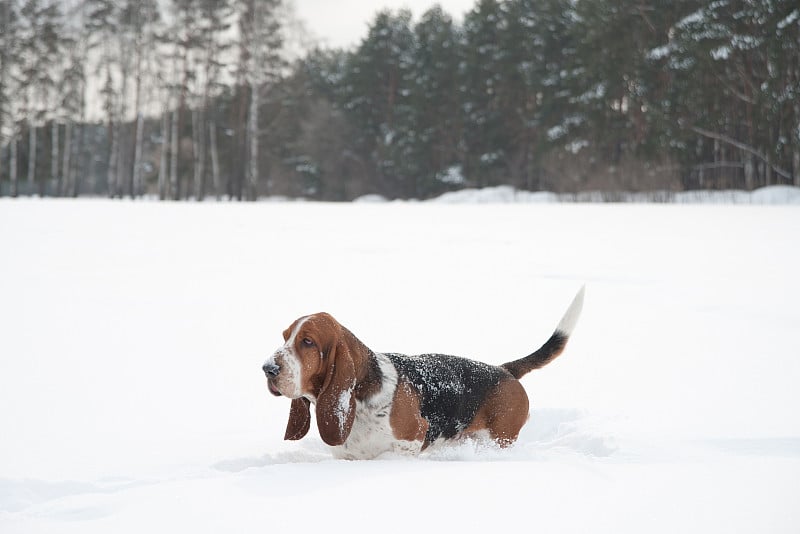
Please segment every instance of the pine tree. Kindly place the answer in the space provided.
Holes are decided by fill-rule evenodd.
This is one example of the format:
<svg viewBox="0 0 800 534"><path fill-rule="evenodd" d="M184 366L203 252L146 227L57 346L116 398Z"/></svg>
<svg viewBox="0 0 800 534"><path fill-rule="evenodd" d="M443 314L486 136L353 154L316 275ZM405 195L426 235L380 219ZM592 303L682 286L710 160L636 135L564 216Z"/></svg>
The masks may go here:
<svg viewBox="0 0 800 534"><path fill-rule="evenodd" d="M800 10L789 2L765 3L725 0L696 8L676 23L672 31L673 38L659 54L666 58L677 89L667 114L678 128L675 137L686 139L690 149L683 151L684 157L693 169L686 186L755 187L791 181L795 160L800 166L800 153L797 142L798 106L800 59L798 41Z"/></svg>
<svg viewBox="0 0 800 534"><path fill-rule="evenodd" d="M569 111L569 74L575 63L575 44L571 31L574 21L571 2L564 0L511 0L502 6L503 25L504 29L501 35L503 83L499 87L501 113L509 135L509 178L519 187L530 189L542 189L542 158L549 150L566 142L569 128L577 120Z"/></svg>
<svg viewBox="0 0 800 534"><path fill-rule="evenodd" d="M437 5L425 13L414 28L416 45L411 78L414 82L412 103L414 116L413 126L416 130L412 157L419 167L414 186L413 196L422 198L437 194L445 189L459 184L462 176L460 147L461 129L459 70L461 55L459 32L452 19Z"/></svg>
<svg viewBox="0 0 800 534"><path fill-rule="evenodd" d="M367 193L375 193L371 182L372 174L356 143L359 136L344 110L347 92L343 86L349 54L342 50L328 50L314 49L296 63L290 76L281 83L285 97L282 102L285 112L268 135L271 144L286 147L281 159L288 163L288 173L282 194L299 195L338 201L350 200Z"/></svg>
<svg viewBox="0 0 800 534"><path fill-rule="evenodd" d="M497 0L479 0L475 8L466 15L464 23L464 67L462 72L465 152L464 165L465 176L474 186L481 187L502 183L509 171L509 154L510 140L501 108L501 90L505 81L503 69L506 59L506 52L501 45L502 36L505 31L501 5Z"/></svg>
<svg viewBox="0 0 800 534"><path fill-rule="evenodd" d="M414 61L414 35L411 29L411 13L403 10L396 14L385 11L378 14L371 25L367 36L349 59L343 84L346 89L344 108L359 132L356 142L360 156L374 169L380 188L393 196L414 196L419 167L413 156L416 132L411 104L414 97L413 65Z"/></svg>
<svg viewBox="0 0 800 534"><path fill-rule="evenodd" d="M630 0L613 3L594 2L586 0L574 3L575 23L570 30L576 46L576 54L569 72L570 116L574 117L566 141L574 146L584 147L585 160L597 162L592 187L611 189L638 189L643 172L641 167L633 165L635 170L625 173L626 166L638 160L656 159L667 152L661 130L663 126L656 110L665 98L664 91L665 70L651 60L653 50L658 48L668 34L673 14L683 12L692 0L683 0L661 5Z"/></svg>

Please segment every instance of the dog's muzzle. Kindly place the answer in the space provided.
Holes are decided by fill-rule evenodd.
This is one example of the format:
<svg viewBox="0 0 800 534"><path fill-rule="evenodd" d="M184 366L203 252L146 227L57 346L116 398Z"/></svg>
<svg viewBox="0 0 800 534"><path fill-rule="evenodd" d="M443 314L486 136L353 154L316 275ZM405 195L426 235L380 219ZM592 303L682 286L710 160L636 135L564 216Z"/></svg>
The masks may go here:
<svg viewBox="0 0 800 534"><path fill-rule="evenodd" d="M282 396L281 392L277 388L274 382L275 378L279 375L280 371L280 367L276 364L267 362L262 366L262 370L263 370L267 378L268 388L271 393L276 396Z"/></svg>

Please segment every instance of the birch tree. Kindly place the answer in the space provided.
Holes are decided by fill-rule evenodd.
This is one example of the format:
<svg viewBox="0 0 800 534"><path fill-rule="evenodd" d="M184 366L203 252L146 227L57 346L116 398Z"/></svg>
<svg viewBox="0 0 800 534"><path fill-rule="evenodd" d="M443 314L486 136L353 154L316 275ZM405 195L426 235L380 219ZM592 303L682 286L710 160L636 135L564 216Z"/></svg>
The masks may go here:
<svg viewBox="0 0 800 534"><path fill-rule="evenodd" d="M131 199L144 192L144 187L142 171L143 163L143 152L145 104L153 95L149 88L153 79L154 61L156 54L156 26L159 21L159 15L158 6L155 0L129 0L123 12L123 20L131 35L130 40L133 52L134 104L135 131L134 136L133 162L127 189Z"/></svg>
<svg viewBox="0 0 800 534"><path fill-rule="evenodd" d="M213 99L218 96L222 85L222 76L225 66L223 55L231 46L225 35L230 30L233 7L227 2L216 0L200 0L201 16L199 21L199 52L196 59L197 85L197 93L193 113L194 192L196 200L202 200L206 193L206 174L207 148L210 144L212 165L213 185L219 195L220 183L216 137L216 123L211 105Z"/></svg>
<svg viewBox="0 0 800 534"><path fill-rule="evenodd" d="M118 62L113 45L116 41L116 35L118 31L118 10L115 0L86 0L87 12L87 19L86 28L89 34L89 51L96 57L93 72L95 82L101 85L100 93L102 109L105 115L106 129L106 136L108 144L106 183L109 196L114 196L117 182L117 150L118 137L114 135L117 122L118 96L115 79L117 75Z"/></svg>
<svg viewBox="0 0 800 534"><path fill-rule="evenodd" d="M15 83L14 68L17 62L17 35L18 23L15 4L12 0L2 0L0 4L0 182L2 181L3 173L2 149L6 147L8 154L9 166L10 195L17 196L16 155L16 113L14 112L15 100L12 96L15 90Z"/></svg>
<svg viewBox="0 0 800 534"><path fill-rule="evenodd" d="M192 84L195 80L194 59L199 41L198 30L199 0L173 0L173 21L170 31L170 58L172 75L170 81L172 105L170 132L170 183L171 195L174 200L179 200L185 192L182 186L182 171L179 167L181 152L180 136L186 112L190 109Z"/></svg>
<svg viewBox="0 0 800 534"><path fill-rule="evenodd" d="M282 0L239 0L239 29L240 33L239 78L249 98L246 117L245 147L246 161L245 172L248 196L252 201L257 198L260 178L259 157L260 107L264 93L279 76L284 63L281 53L283 42L280 19L282 4Z"/></svg>
<svg viewBox="0 0 800 534"><path fill-rule="evenodd" d="M62 106L64 117L64 136L59 187L59 195L76 197L78 193L77 179L73 167L73 156L75 151L74 134L77 129L81 129L86 120L85 103L86 78L84 68L84 56L80 55L80 50L85 50L85 41L82 37L78 36L68 57L68 65L64 75Z"/></svg>
<svg viewBox="0 0 800 534"><path fill-rule="evenodd" d="M59 195L74 197L79 194L80 173L74 168L81 143L75 141L82 137L86 121L86 93L87 81L86 64L88 59L89 39L84 29L86 25L87 6L83 1L79 1L65 21L65 47L66 63L61 86L61 106L64 123L64 136L59 187Z"/></svg>
<svg viewBox="0 0 800 534"><path fill-rule="evenodd" d="M46 4L40 0L26 0L20 11L21 27L20 50L20 62L21 88L25 95L25 113L29 137L27 179L29 188L33 190L36 181L38 130L47 117L48 111L52 110L51 101L56 82L55 70L60 53L59 31L60 31L58 2ZM46 183L43 177L39 182L39 195L44 196L46 189Z"/></svg>

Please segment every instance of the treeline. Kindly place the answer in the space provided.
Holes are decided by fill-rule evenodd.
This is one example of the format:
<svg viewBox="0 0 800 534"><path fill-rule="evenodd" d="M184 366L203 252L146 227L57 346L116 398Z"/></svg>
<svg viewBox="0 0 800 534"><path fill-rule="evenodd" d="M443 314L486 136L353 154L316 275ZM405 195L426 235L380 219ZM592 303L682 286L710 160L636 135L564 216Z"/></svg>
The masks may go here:
<svg viewBox="0 0 800 534"><path fill-rule="evenodd" d="M260 115L269 102L266 96L286 73L282 24L285 17L282 0L0 0L0 191L10 195L31 194L62 196L94 195L123 196L156 195L162 199L203 198L208 195L255 199L262 184L262 138L271 118Z"/></svg>
<svg viewBox="0 0 800 534"><path fill-rule="evenodd" d="M345 201L371 192L394 198L425 198L456 188L508 184L524 189L553 191L753 188L774 184L800 184L800 8L790 1L719 1L480 0L461 22L434 6L416 21L405 11L378 13L360 44L352 50L312 50L291 63L286 60L284 5L278 0L81 0L52 2L0 0L0 190L3 194L157 196L164 198L253 198L272 194ZM87 118L102 111L101 123Z"/></svg>

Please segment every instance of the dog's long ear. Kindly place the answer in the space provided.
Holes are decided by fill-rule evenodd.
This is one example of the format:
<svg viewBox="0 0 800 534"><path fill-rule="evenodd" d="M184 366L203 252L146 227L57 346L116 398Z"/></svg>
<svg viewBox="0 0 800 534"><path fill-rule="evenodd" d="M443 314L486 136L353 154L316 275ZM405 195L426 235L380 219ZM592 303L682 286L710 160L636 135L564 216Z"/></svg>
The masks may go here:
<svg viewBox="0 0 800 534"><path fill-rule="evenodd" d="M340 326L324 357L327 359L328 367L326 376L316 403L316 418L320 436L326 444L333 446L341 445L347 438L351 430L355 416L355 402L354 391L356 380L356 373L354 357L343 334L343 330Z"/></svg>
<svg viewBox="0 0 800 534"><path fill-rule="evenodd" d="M284 438L286 440L298 440L304 437L309 430L311 418L310 409L310 401L303 397L292 400L289 414L289 418Z"/></svg>

